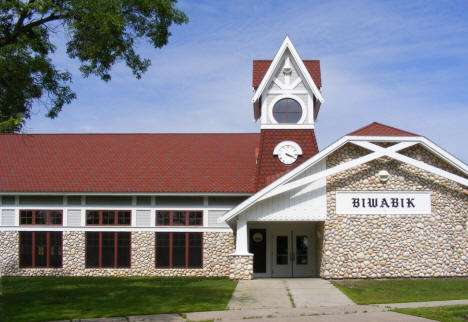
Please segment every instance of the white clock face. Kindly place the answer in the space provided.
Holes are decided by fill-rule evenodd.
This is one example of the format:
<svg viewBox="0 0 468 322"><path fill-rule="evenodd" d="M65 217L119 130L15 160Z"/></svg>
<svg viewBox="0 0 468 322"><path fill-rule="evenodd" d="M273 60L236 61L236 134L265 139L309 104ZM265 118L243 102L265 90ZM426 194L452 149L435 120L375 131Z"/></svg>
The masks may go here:
<svg viewBox="0 0 468 322"><path fill-rule="evenodd" d="M299 153L299 152L295 146L286 144L286 145L281 146L278 150L278 157L281 162L288 165L293 163L297 160Z"/></svg>

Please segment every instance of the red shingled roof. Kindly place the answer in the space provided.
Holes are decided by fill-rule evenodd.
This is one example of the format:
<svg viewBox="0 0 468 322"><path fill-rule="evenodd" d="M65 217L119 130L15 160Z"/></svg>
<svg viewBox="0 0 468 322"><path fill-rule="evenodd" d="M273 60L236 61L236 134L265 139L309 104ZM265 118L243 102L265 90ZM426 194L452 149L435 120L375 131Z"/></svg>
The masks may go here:
<svg viewBox="0 0 468 322"><path fill-rule="evenodd" d="M241 192L252 193L255 189L255 151L259 142L259 134L40 134L36 135L0 135L0 191L7 192Z"/></svg>
<svg viewBox="0 0 468 322"><path fill-rule="evenodd" d="M271 64L272 60L253 60L253 70L252 87L257 88L260 84L269 67ZM322 87L321 79L320 60L303 60L304 64L311 76L314 82L318 88Z"/></svg>
<svg viewBox="0 0 468 322"><path fill-rule="evenodd" d="M389 126L376 122L372 123L359 129L348 134L348 135L361 136L419 136L413 133L402 130Z"/></svg>
<svg viewBox="0 0 468 322"><path fill-rule="evenodd" d="M257 165L256 180L256 190L258 191L278 178L282 175L298 166L319 152L314 131L313 129L298 129L288 130L284 129L280 130L266 129L261 130L260 145L261 148L259 154ZM301 146L303 152L293 164L289 165L284 165L277 157L272 154L277 144L287 140L292 140Z"/></svg>

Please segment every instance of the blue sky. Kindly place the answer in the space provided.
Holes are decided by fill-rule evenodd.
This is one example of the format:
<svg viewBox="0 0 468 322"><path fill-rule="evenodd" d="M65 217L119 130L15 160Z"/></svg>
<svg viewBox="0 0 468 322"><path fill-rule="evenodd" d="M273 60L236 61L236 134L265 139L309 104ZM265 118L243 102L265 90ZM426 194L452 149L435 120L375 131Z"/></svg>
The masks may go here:
<svg viewBox="0 0 468 322"><path fill-rule="evenodd" d="M38 105L25 129L25 133L176 132L259 132L259 124L253 122L251 76L253 59L272 59L287 33L303 59L321 59L324 103L321 109L316 126L316 135L321 149L347 133L375 121L424 135L468 164L468 1L246 1L181 1L177 4L190 18L189 24L173 27L169 44L161 49L153 49L143 41L139 43L139 53L152 60L152 66L141 80L136 80L126 65L120 64L113 69L111 82L105 83L95 78L82 79L77 69L77 62L69 60L64 53L63 46L59 46L54 61L74 75L72 86L79 98L67 106L56 120L44 118L45 111Z"/></svg>

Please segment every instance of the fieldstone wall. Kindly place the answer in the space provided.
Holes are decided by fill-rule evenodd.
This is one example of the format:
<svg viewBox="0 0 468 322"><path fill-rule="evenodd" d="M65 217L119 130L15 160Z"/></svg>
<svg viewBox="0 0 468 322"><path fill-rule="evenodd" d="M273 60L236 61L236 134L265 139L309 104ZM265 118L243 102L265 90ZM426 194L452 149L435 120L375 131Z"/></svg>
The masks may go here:
<svg viewBox="0 0 468 322"><path fill-rule="evenodd" d="M468 208L468 195L461 185L454 182L401 162L385 157L327 178L327 201L328 215L324 229L324 237L320 273L321 277L338 279L345 278L431 277L439 277L468 276L468 230L467 226ZM357 191L432 191L432 214L428 215L335 215L335 192L344 190ZM327 169L369 153L364 149L348 144L327 158ZM454 173L461 174L444 162L421 147L412 147L401 153ZM381 170L386 170L391 174L387 183L381 183L376 174Z"/></svg>
<svg viewBox="0 0 468 322"><path fill-rule="evenodd" d="M232 232L203 232L203 268L178 269L155 269L155 232L132 232L131 268L121 268L117 269L109 268L85 268L85 232L63 232L63 267L46 269L38 268L19 268L19 235L18 231L8 232L2 231L0 235L1 275L6 276L188 276L211 277L230 277L231 267L229 254L234 253L234 238Z"/></svg>
<svg viewBox="0 0 468 322"><path fill-rule="evenodd" d="M253 277L253 255L231 255L230 275L229 273L230 279L241 280L251 280Z"/></svg>

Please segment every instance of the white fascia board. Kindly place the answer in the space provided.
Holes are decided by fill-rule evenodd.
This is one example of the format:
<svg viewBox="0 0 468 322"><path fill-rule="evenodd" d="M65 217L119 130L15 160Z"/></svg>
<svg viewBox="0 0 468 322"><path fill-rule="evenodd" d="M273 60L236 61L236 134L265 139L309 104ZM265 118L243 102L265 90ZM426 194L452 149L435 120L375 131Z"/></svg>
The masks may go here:
<svg viewBox="0 0 468 322"><path fill-rule="evenodd" d="M230 221L238 214L246 210L281 185L291 180L296 176L323 159L336 150L350 141L397 142L415 142L427 147L436 155L440 156L459 169L465 174L468 174L468 166L424 137L418 136L344 136L344 137L330 145L326 148L290 172L279 178L275 181L247 199L220 218L219 221ZM403 162L410 161L402 158L398 161Z"/></svg>
<svg viewBox="0 0 468 322"><path fill-rule="evenodd" d="M306 82L312 91L315 97L322 103L325 101L320 91L315 84L312 78L299 55L296 50L288 36L286 36L283 42L273 60L270 66L257 89L254 94L252 101L254 103L258 100L269 83L274 73L277 68L280 61L287 48L290 52L301 73L305 79Z"/></svg>
<svg viewBox="0 0 468 322"><path fill-rule="evenodd" d="M261 127L261 129L314 129L314 124L262 124Z"/></svg>
<svg viewBox="0 0 468 322"><path fill-rule="evenodd" d="M389 157L424 170L437 175L456 182L465 186L468 186L468 179L464 178L452 173L426 163L401 154L397 153L398 150L392 149L392 148L402 144L413 144L410 142L402 142L396 145L392 146L388 148L384 148L375 144L370 142L358 141L352 141L350 142L372 151L375 153L380 152L386 153L384 154ZM420 142L413 141L415 145L415 143L420 144Z"/></svg>
<svg viewBox="0 0 468 322"><path fill-rule="evenodd" d="M353 141L362 141L383 142L402 142L413 141L417 141L421 142L422 137L418 136L353 136L347 135L346 138Z"/></svg>
<svg viewBox="0 0 468 322"><path fill-rule="evenodd" d="M225 221L227 222L231 220L239 214L247 209L264 196L279 186L293 179L304 171L318 162L322 160L327 156L339 148L344 145L349 141L346 137L344 137L333 143L320 152L315 155L297 167L276 180L253 195L237 206L232 209L223 216L218 219L219 222Z"/></svg>
<svg viewBox="0 0 468 322"><path fill-rule="evenodd" d="M381 142L399 142L416 141L433 153L441 158L468 176L468 166L462 161L458 159L445 150L434 143L425 137L421 136L345 136L351 141L358 141Z"/></svg>
<svg viewBox="0 0 468 322"><path fill-rule="evenodd" d="M448 152L431 141L425 137L421 137L422 142L424 146L437 155L441 157L450 164L461 171L466 175L468 175L468 165L466 164L462 161L458 159Z"/></svg>
<svg viewBox="0 0 468 322"><path fill-rule="evenodd" d="M0 194L5 195L48 195L73 196L80 195L78 196L84 195L91 196L95 195L104 196L245 196L247 197L252 195L252 193L202 193L204 192L196 193L162 193L134 192L30 192L24 191L22 192L0 191Z"/></svg>
<svg viewBox="0 0 468 322"><path fill-rule="evenodd" d="M76 231L97 232L101 231L108 232L232 232L232 229L228 227L190 227L192 228L184 227L164 227L160 226L156 227L112 226L60 226L54 225L56 226L4 226L0 227L0 231Z"/></svg>

